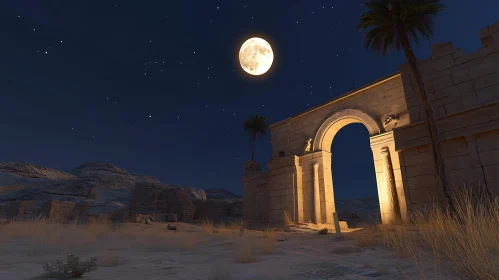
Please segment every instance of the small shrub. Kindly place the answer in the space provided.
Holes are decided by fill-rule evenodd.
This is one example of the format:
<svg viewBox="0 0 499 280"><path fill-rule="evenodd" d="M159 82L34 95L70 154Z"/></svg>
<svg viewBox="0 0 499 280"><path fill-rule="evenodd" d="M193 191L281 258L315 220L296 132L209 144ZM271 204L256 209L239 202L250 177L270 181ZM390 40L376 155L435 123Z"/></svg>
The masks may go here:
<svg viewBox="0 0 499 280"><path fill-rule="evenodd" d="M322 228L324 229L319 230L318 234L321 235L326 235L328 233L328 229L326 228Z"/></svg>
<svg viewBox="0 0 499 280"><path fill-rule="evenodd" d="M55 265L47 264L44 267L45 270L50 273L57 273L69 276L72 278L77 278L81 277L84 273L92 271L97 269L97 257L91 257L87 259L82 262L79 257L73 254L69 254L66 260L66 263L63 263L61 259L57 259Z"/></svg>

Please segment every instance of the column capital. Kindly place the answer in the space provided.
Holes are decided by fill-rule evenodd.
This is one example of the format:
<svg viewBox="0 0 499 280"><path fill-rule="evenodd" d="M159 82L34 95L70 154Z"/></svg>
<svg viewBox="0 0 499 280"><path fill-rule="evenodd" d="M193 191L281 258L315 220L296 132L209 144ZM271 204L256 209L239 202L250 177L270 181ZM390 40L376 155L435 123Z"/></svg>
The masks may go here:
<svg viewBox="0 0 499 280"><path fill-rule="evenodd" d="M380 150L382 155L388 155L389 153L389 148L387 147L382 147Z"/></svg>

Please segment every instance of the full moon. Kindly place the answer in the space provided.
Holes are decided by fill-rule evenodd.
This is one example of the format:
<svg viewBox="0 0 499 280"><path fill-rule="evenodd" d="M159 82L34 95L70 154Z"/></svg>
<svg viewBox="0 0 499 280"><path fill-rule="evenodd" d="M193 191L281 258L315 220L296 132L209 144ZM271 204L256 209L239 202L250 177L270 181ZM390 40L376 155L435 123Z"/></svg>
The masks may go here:
<svg viewBox="0 0 499 280"><path fill-rule="evenodd" d="M261 75L267 72L270 68L273 62L274 57L272 49L269 43L263 39L255 37L244 42L239 52L239 59L241 67L248 73L252 75Z"/></svg>

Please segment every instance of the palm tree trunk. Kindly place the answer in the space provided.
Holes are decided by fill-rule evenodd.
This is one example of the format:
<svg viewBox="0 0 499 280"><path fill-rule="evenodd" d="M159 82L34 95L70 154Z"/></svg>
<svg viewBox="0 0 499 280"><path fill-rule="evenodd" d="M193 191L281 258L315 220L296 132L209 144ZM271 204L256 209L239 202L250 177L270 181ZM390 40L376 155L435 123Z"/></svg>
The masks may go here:
<svg viewBox="0 0 499 280"><path fill-rule="evenodd" d="M255 160L254 159L254 157L255 143L256 137L254 136L252 136L252 148L251 161Z"/></svg>
<svg viewBox="0 0 499 280"><path fill-rule="evenodd" d="M434 111L429 101L424 85L421 74L418 69L417 62L408 38L405 33L402 37L402 44L410 67L414 75L419 92L421 102L425 108L426 116L426 121L431 140L433 157L435 164L436 173L445 196L447 209L452 213L453 209L453 202L448 189L448 184L445 172L445 168L441 148L440 138L436 122Z"/></svg>

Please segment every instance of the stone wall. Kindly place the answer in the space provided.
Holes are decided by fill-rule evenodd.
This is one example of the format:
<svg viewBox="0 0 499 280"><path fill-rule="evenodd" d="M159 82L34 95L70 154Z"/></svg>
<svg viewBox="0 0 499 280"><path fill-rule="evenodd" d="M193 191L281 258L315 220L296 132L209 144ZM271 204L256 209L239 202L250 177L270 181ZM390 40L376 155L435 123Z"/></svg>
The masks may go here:
<svg viewBox="0 0 499 280"><path fill-rule="evenodd" d="M418 61L418 66L422 74L426 90L436 114L438 127L441 134L442 148L447 175L451 188L465 186L488 191L494 196L499 196L498 176L499 170L499 23L483 29L479 33L483 46L478 51L465 55L462 50L454 48L452 43L437 44L432 47L432 58ZM402 178L409 191L410 208L415 210L434 202L442 203L444 199L443 190L439 187L435 171L435 165L431 151L430 139L425 122L426 114L419 100L413 75L409 68L405 63L401 68L411 124L394 130L396 149L402 153L401 167Z"/></svg>
<svg viewBox="0 0 499 280"><path fill-rule="evenodd" d="M437 117L441 117L456 113L493 102L497 102L499 98L499 73L498 69L499 61L499 22L478 32L483 46L476 52L464 54L462 49L454 48L452 42L432 45L432 58L425 60L418 60L418 66L421 72L425 87ZM400 67L404 82L404 89L411 123L425 120L425 111L420 102L414 77L410 70L409 66L406 62Z"/></svg>
<svg viewBox="0 0 499 280"><path fill-rule="evenodd" d="M210 199L206 201L199 200L195 201L196 211L194 217L197 219L207 218L215 222L224 221L232 219L242 219L242 200L233 201L227 200Z"/></svg>
<svg viewBox="0 0 499 280"><path fill-rule="evenodd" d="M249 163L251 162L245 164L245 173L243 179L244 190L243 191L243 219L251 224L258 224L256 225L268 224L271 219L269 207L270 207L270 186L268 183L268 177L266 172L262 172L260 166L256 163Z"/></svg>
<svg viewBox="0 0 499 280"><path fill-rule="evenodd" d="M363 112L374 118L379 123L383 123L388 116L398 114L400 119L396 125L398 127L403 126L409 123L409 118L401 75L397 73L367 85L361 88L345 94L291 118L286 119L271 126L272 145L273 155L274 158L278 157L279 152L283 151L285 155L303 155L305 146L306 140L314 137L320 126L332 115L337 112L347 109L355 109Z"/></svg>
<svg viewBox="0 0 499 280"><path fill-rule="evenodd" d="M58 222L79 221L87 221L90 214L90 205L86 203L78 203L71 201L64 201L50 200L43 204L39 211L39 215Z"/></svg>
<svg viewBox="0 0 499 280"><path fill-rule="evenodd" d="M193 203L189 190L185 188L175 188L165 187L155 184L139 183L133 188L132 197L130 205L130 210L131 210L138 214L159 214L163 213L170 214L177 214L180 220L184 222L192 222L195 212L195 206Z"/></svg>

